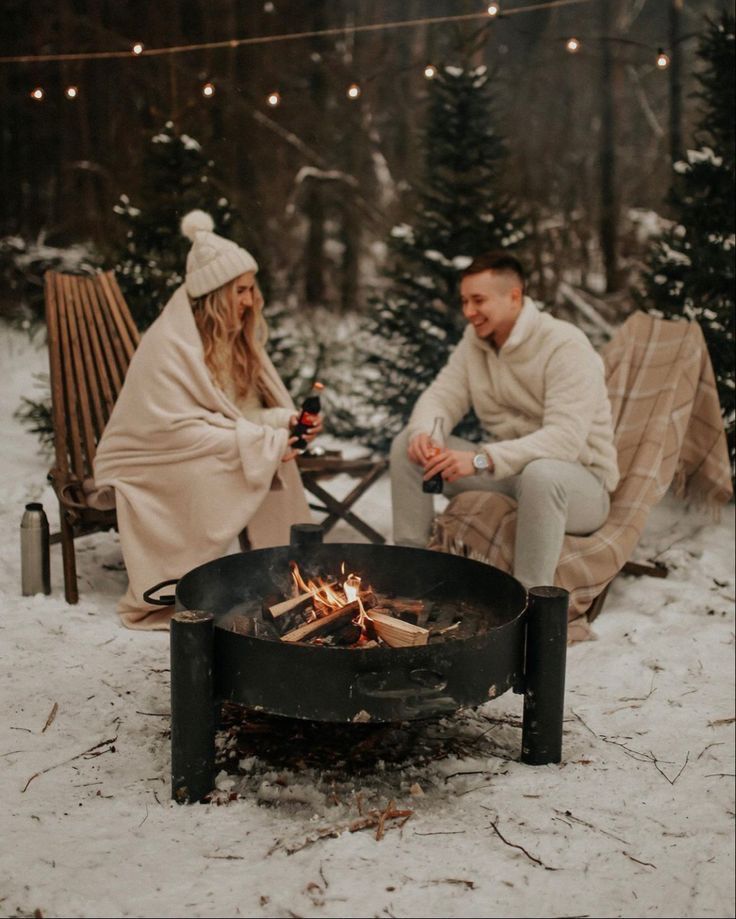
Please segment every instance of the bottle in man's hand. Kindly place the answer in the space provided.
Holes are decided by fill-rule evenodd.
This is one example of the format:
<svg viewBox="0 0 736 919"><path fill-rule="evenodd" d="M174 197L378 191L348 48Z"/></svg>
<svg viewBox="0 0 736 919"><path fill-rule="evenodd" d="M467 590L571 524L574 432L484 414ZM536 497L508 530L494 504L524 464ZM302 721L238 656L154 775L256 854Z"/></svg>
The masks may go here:
<svg viewBox="0 0 736 919"><path fill-rule="evenodd" d="M430 438L431 442L428 451L431 457L436 456L445 445L445 439L443 421L441 417L435 418ZM435 494L441 494L443 491L443 479L441 473L437 473L428 480L422 482L422 489L424 493Z"/></svg>
<svg viewBox="0 0 736 919"><path fill-rule="evenodd" d="M299 438L292 446L292 449L302 452L306 451L308 447L308 443L303 436L307 431L317 423L318 417L321 411L321 404L320 393L324 389L324 385L319 382L315 382L310 393L304 401L296 423L293 427L291 433Z"/></svg>

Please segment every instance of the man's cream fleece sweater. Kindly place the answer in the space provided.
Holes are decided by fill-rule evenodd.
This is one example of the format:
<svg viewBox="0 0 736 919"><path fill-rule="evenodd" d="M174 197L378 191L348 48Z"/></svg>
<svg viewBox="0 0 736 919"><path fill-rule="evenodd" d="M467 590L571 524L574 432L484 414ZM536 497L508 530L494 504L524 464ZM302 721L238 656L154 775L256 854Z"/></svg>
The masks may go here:
<svg viewBox="0 0 736 919"><path fill-rule="evenodd" d="M493 461L492 477L500 479L520 473L529 462L542 458L578 462L592 471L610 492L615 489L619 479L610 405L605 382L603 362L583 333L571 324L540 312L528 296L508 339L499 350L478 337L470 325L443 370L416 403L409 424L410 437L421 432L431 433L434 418L443 417L446 431L451 431L472 406L481 424L492 439L482 445Z"/></svg>

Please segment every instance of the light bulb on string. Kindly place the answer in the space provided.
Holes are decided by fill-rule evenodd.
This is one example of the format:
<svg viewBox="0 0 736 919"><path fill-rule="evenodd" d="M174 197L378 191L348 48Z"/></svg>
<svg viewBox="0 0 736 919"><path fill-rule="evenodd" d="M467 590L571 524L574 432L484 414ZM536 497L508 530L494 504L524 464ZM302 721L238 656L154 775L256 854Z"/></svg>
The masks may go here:
<svg viewBox="0 0 736 919"><path fill-rule="evenodd" d="M78 87L72 85L67 87L64 92L67 99L73 100L77 98L79 93Z"/></svg>
<svg viewBox="0 0 736 919"><path fill-rule="evenodd" d="M437 74L437 70L435 66L430 64L424 68L424 74L425 78L429 79L433 79Z"/></svg>
<svg viewBox="0 0 736 919"><path fill-rule="evenodd" d="M581 44L579 40L574 37L570 37L567 41L565 45L566 49L569 53L575 53L580 50Z"/></svg>
<svg viewBox="0 0 736 919"><path fill-rule="evenodd" d="M134 55L141 55L144 49L144 45L140 42L135 42L132 47L131 50Z"/></svg>
<svg viewBox="0 0 736 919"><path fill-rule="evenodd" d="M30 93L30 97L35 101L39 102L45 100L45 92L42 87L35 87Z"/></svg>
<svg viewBox="0 0 736 919"><path fill-rule="evenodd" d="M269 94L267 98L267 104L272 107L276 107L280 105L281 101L281 96L279 92L275 91Z"/></svg>
<svg viewBox="0 0 736 919"><path fill-rule="evenodd" d="M488 5L487 10L488 15L493 18L493 17L497 17L500 13L500 6L497 2L493 2Z"/></svg>
<svg viewBox="0 0 736 919"><path fill-rule="evenodd" d="M351 83L347 90L347 95L349 99L354 100L358 98L361 94L361 90L360 86L356 83Z"/></svg>
<svg viewBox="0 0 736 919"><path fill-rule="evenodd" d="M211 98L215 93L215 87L213 83L207 81L202 87L202 93L204 97Z"/></svg>
<svg viewBox="0 0 736 919"><path fill-rule="evenodd" d="M660 48L657 53L656 66L660 69L666 69L670 63L670 59L668 55Z"/></svg>

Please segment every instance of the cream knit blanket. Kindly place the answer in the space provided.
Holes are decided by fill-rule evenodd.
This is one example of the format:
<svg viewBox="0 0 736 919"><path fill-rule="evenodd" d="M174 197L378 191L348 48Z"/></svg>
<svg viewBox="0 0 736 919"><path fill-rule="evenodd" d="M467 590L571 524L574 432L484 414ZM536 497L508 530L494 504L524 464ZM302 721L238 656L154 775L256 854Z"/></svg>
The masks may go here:
<svg viewBox="0 0 736 919"><path fill-rule="evenodd" d="M155 322L144 335L130 365L124 385L99 444L95 460L95 487L114 486L121 545L130 584L118 607L126 626L140 628L167 628L172 609L155 608L143 602L143 592L164 579L180 577L192 568L224 555L246 525L253 546L288 542L288 524L311 519L295 463L280 463L287 446L288 430L252 424L213 382L204 361L203 348L184 287L178 289ZM265 353L262 384L269 404L293 409L293 403ZM272 487L277 488L275 507L259 515Z"/></svg>

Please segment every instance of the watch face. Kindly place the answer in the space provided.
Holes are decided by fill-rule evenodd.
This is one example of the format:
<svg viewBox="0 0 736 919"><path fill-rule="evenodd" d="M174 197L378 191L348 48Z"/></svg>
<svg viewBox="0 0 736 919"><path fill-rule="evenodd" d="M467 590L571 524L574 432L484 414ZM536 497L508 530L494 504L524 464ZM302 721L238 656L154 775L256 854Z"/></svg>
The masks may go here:
<svg viewBox="0 0 736 919"><path fill-rule="evenodd" d="M473 461L473 465L475 469L479 471L486 470L489 468L489 462L488 458L485 453L479 453L474 456Z"/></svg>

